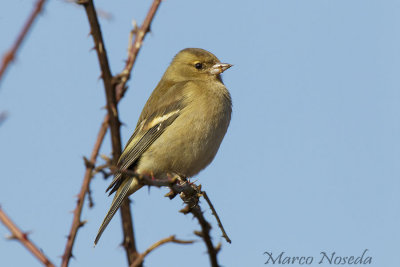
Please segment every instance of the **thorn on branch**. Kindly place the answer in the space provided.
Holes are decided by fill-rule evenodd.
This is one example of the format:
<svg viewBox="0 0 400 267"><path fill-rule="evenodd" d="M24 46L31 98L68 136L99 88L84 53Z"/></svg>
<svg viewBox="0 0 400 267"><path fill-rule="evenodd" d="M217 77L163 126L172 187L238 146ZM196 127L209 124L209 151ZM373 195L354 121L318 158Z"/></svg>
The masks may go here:
<svg viewBox="0 0 400 267"><path fill-rule="evenodd" d="M151 26L149 26L146 30L145 34L150 33L151 33Z"/></svg>
<svg viewBox="0 0 400 267"><path fill-rule="evenodd" d="M89 208L93 208L94 206L94 202L92 197L92 193L89 187L87 194L88 192L88 196Z"/></svg>
<svg viewBox="0 0 400 267"><path fill-rule="evenodd" d="M29 232L24 232L22 233L22 237L24 240L28 240L28 238Z"/></svg>
<svg viewBox="0 0 400 267"><path fill-rule="evenodd" d="M112 166L112 158L109 157L103 154L101 154L100 157L110 166Z"/></svg>
<svg viewBox="0 0 400 267"><path fill-rule="evenodd" d="M172 190L170 190L166 195L165 193L164 197L167 197L171 200L176 197L177 194Z"/></svg>
<svg viewBox="0 0 400 267"><path fill-rule="evenodd" d="M89 169L90 168L94 168L95 166L93 163L84 156L83 157L85 167Z"/></svg>
<svg viewBox="0 0 400 267"><path fill-rule="evenodd" d="M186 215L187 214L190 212L190 208L189 205L187 205L182 209L178 211Z"/></svg>
<svg viewBox="0 0 400 267"><path fill-rule="evenodd" d="M195 230L194 233L196 235L202 238L203 238L203 233L201 231Z"/></svg>
<svg viewBox="0 0 400 267"><path fill-rule="evenodd" d="M78 227L82 227L87 223L86 219L85 221L80 221Z"/></svg>
<svg viewBox="0 0 400 267"><path fill-rule="evenodd" d="M215 248L216 253L219 253L222 247L222 245L220 241Z"/></svg>

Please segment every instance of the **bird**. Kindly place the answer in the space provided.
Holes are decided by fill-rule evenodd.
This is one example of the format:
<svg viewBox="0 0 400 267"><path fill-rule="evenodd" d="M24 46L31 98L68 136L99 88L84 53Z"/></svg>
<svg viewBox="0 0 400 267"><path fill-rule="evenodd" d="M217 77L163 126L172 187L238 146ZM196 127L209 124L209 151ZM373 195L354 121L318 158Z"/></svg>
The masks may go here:
<svg viewBox="0 0 400 267"><path fill-rule="evenodd" d="M111 183L105 192L110 191L109 195L115 193L111 206L100 227L94 243L96 245L104 231L124 200L143 186L139 180L139 175L150 175L156 179L161 179L173 176L188 178L192 177L209 165L214 158L227 131L231 119L232 107L231 95L222 81L221 73L230 68L231 64L223 63L212 53L200 48L186 48L177 53L147 101L141 113L134 131L127 143L116 165L117 170Z"/></svg>

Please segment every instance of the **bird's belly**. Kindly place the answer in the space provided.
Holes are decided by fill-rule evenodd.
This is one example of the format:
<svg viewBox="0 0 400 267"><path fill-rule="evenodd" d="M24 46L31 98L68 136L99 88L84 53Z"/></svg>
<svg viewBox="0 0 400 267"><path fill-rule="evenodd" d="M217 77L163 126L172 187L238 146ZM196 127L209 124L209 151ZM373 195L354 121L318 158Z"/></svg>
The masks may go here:
<svg viewBox="0 0 400 267"><path fill-rule="evenodd" d="M227 118L220 121L215 121L211 123L205 123L206 120L194 117L188 118L182 117L178 117L174 123L174 127L168 128L152 145L142 156L139 162L137 171L140 173L143 172L152 173L156 176L163 176L166 174L177 174L186 177L191 177L195 175L207 166L213 159L217 152L228 127L229 121ZM182 133L178 138L176 132ZM188 119L191 123L188 124Z"/></svg>

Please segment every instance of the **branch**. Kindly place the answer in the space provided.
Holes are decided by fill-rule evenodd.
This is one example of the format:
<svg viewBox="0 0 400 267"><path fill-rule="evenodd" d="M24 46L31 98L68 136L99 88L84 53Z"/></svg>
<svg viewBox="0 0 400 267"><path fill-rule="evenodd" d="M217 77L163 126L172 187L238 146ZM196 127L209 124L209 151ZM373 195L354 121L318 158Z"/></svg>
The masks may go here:
<svg viewBox="0 0 400 267"><path fill-rule="evenodd" d="M203 191L201 191L201 185L197 186L178 176L175 176L171 178L160 180L156 180L149 176L145 175L139 175L132 171L127 170L123 172L138 177L140 183L144 185L161 187L162 186L167 186L172 190L166 196L171 199L179 194L182 199L187 205L180 211L185 214L192 213L197 219L201 227L202 231L196 231L195 234L201 237L206 245L210 261L212 267L218 267L217 255L220 249L220 244L215 247L212 242L210 235L211 226L204 217L200 207L198 204L201 196L208 195ZM211 202L207 196L210 206L213 206ZM219 224L220 222L218 218Z"/></svg>
<svg viewBox="0 0 400 267"><path fill-rule="evenodd" d="M214 246L211 239L210 234L211 226L205 219L201 210L200 206L196 205L196 206L190 209L190 211L197 219L201 227L202 231L200 232L196 231L195 233L201 237L202 237L204 242L205 242L207 248L210 261L212 267L219 267L219 265L217 259L217 253L219 252L220 248L219 246L215 247Z"/></svg>
<svg viewBox="0 0 400 267"><path fill-rule="evenodd" d="M85 197L89 190L89 185L93 176L92 174L97 157L99 153L100 149L108 128L108 116L106 116L99 130L96 141L89 160L90 164L86 163L86 169L80 192L79 192L78 196L77 205L73 213L74 213L73 221L71 227L68 237L67 243L62 258L61 267L67 267L72 256L72 251L73 247L76 237L78 231L84 224L80 219L83 207Z"/></svg>
<svg viewBox="0 0 400 267"><path fill-rule="evenodd" d="M210 207L212 211L212 213L215 217L217 221L218 225L222 232L222 234L225 239L228 243L231 243L231 241L227 234L226 233L221 221L213 205L206 192L204 191L203 190L202 194L205 200L206 200Z"/></svg>
<svg viewBox="0 0 400 267"><path fill-rule="evenodd" d="M126 83L129 79L132 69L143 42L145 36L149 30L151 23L158 8L162 0L154 0L152 5L139 31L136 35L135 39L128 52L128 59L125 67L123 71L124 75L117 75L113 81L114 91L116 94L116 98L117 104L123 96L126 90ZM130 209L129 199L125 199L120 208L122 220L124 236L123 245L127 251L128 259L129 265L135 260L138 255L135 243L132 220ZM133 251L128 249L133 246ZM126 77L121 79L120 77ZM120 133L118 136L120 137ZM120 153L118 157L119 159Z"/></svg>
<svg viewBox="0 0 400 267"><path fill-rule="evenodd" d="M206 245L210 261L212 267L218 267L217 255L220 249L219 245L215 248L213 244L210 235L211 226L205 219L201 210L200 206L198 205L200 196L202 196L205 192L201 190L201 185L197 186L188 182L184 182L182 189L179 189L176 185L170 186L172 193L168 193L169 196L179 194L182 200L188 205L180 211L185 214L192 213L197 219L201 227L202 231L200 232L196 231L195 233L202 238Z"/></svg>
<svg viewBox="0 0 400 267"><path fill-rule="evenodd" d="M131 32L131 37L135 33L135 38L132 44L131 39L130 37L130 42L128 48L128 57L126 61L126 64L122 72L115 77L117 81L116 86L116 91L122 98L126 90L126 84L130 77L132 69L136 60L138 54L142 46L143 41L147 33L150 32L150 27L156 13L161 3L161 0L154 0L140 28L138 29L134 28Z"/></svg>
<svg viewBox="0 0 400 267"><path fill-rule="evenodd" d="M44 4L46 0L38 0L35 5L35 7L32 12L22 29L15 42L11 48L10 49L10 50L5 53L2 60L2 64L0 68L0 82L9 65L15 58L17 52L33 24L33 23L38 15L42 10Z"/></svg>
<svg viewBox="0 0 400 267"><path fill-rule="evenodd" d="M16 239L32 253L44 266L50 267L54 267L54 265L47 257L33 242L29 240L28 235L28 234L21 231L11 220L3 211L0 206L0 221L9 229L12 234L11 238Z"/></svg>
<svg viewBox="0 0 400 267"><path fill-rule="evenodd" d="M79 195L77 207L74 212L74 217L73 222L63 258L63 267L66 267L72 254L72 248L78 229L83 225L80 221L80 217L82 210L84 198L89 189L89 185L91 178L95 162L98 154L98 150L94 153L98 143L98 148L104 140L105 131L101 136L102 130L109 124L111 132L112 150L112 163L115 164L121 154L120 122L118 116L117 104L123 96L123 90L119 90L117 95L116 85L118 84L120 88L125 88L126 79L122 85L119 83L115 83L115 79L112 76L104 43L94 4L92 0L78 0L77 3L84 6L89 22L92 36L94 41L97 54L100 65L107 101L107 109L108 113L105 118L98 136L98 138L90 160L92 166L87 167L81 191ZM125 200L121 206L121 212L124 236L123 246L125 247L129 264L133 262L138 254L136 248L132 222L132 218L129 204L129 200ZM133 47L135 47L134 51L129 55L135 55L128 57L129 67L126 68L128 75L131 71L145 35L150 27L151 22L160 3L161 2L155 0L141 28L143 33L140 37L135 39Z"/></svg>
<svg viewBox="0 0 400 267"><path fill-rule="evenodd" d="M125 79L112 78L109 66L105 47L93 2L92 0L82 0L78 3L84 4L85 9L89 20L90 26L102 72L102 76L107 98L107 107L109 118L109 123L111 132L113 163L115 165L121 154L120 122L118 116L117 103L123 96L126 83L129 78L132 69L145 36L149 30L151 23L162 0L154 0L152 5L141 27L129 52L127 64L124 70L124 75ZM128 258L129 265L134 261L138 254L135 243L132 219L129 201L127 198L122 204L120 209L122 220L122 226L124 234L123 244ZM118 77L122 77L120 74Z"/></svg>
<svg viewBox="0 0 400 267"><path fill-rule="evenodd" d="M107 109L109 117L109 122L111 134L113 161L116 162L121 154L120 124L118 114L116 96L113 86L112 80L113 78L110 70L108 58L105 46L102 35L100 26L94 4L92 0L81 0L77 2L83 5L85 9L89 22L90 26L91 34L93 38L97 55L101 70L101 75L105 91L107 103Z"/></svg>
<svg viewBox="0 0 400 267"><path fill-rule="evenodd" d="M144 252L138 255L138 256L134 262L129 266L132 267L139 267L143 262L146 256L151 252L160 246L167 243L187 244L191 244L195 242L191 240L188 240L188 241L176 239L174 235L171 236L158 241L151 246Z"/></svg>
<svg viewBox="0 0 400 267"><path fill-rule="evenodd" d="M79 2L84 6L89 21L91 32L95 45L96 50L102 73L102 77L105 90L109 121L108 119L111 134L112 152L112 163L115 164L121 155L121 145L120 124L117 106L116 93L113 84L113 78L110 69L107 55L97 15L94 5L93 0L83 0ZM135 259L138 253L136 248L133 229L132 217L130 209L129 200L124 200L120 209L122 220L122 226L124 235L123 244L126 251L128 263L131 264Z"/></svg>

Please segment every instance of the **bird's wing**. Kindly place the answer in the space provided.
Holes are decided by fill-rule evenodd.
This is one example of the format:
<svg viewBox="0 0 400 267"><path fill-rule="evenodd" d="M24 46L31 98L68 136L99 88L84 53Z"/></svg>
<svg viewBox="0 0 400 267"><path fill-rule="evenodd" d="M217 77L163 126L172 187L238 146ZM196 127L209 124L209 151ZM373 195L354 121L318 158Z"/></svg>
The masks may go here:
<svg viewBox="0 0 400 267"><path fill-rule="evenodd" d="M140 157L151 145L181 113L181 112L185 106L185 98L183 92L184 84L178 83L165 90L162 98L157 99L152 95L147 102L144 108L136 128L133 134L126 145L117 165L119 172L116 173L113 180L107 189L108 192L111 188L110 195L118 189L126 175L123 175L123 171L130 169L134 166ZM152 112L149 112L150 103L153 108ZM169 101L164 101L164 99L169 99Z"/></svg>

